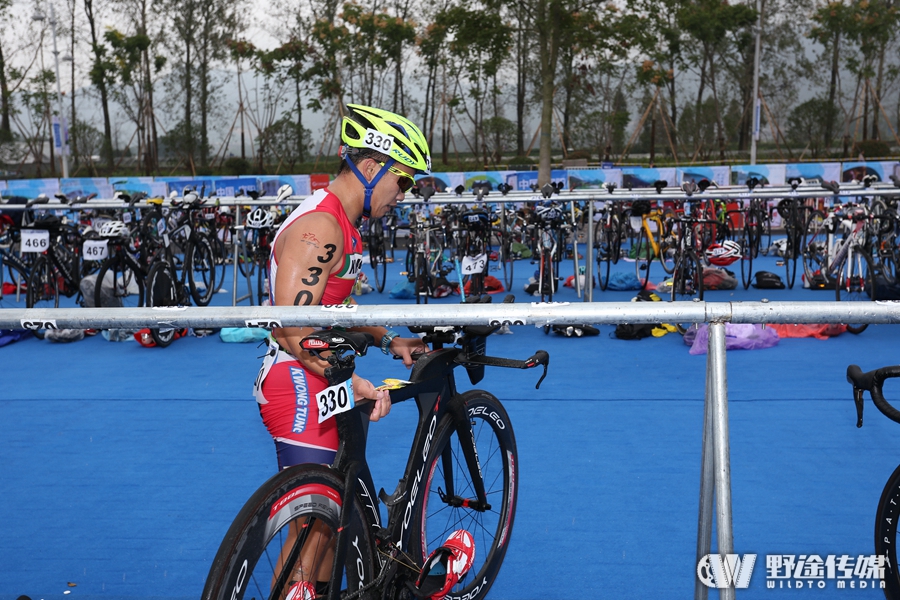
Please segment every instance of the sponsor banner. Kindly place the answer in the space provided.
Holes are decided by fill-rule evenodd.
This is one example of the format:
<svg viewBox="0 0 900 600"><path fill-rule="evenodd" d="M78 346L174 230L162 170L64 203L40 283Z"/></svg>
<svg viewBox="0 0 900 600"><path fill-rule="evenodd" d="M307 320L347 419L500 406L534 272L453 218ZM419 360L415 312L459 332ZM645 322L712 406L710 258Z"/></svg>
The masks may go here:
<svg viewBox="0 0 900 600"><path fill-rule="evenodd" d="M517 173L516 189L520 191L532 191L532 186L537 186L538 178L538 171L525 171ZM555 183L561 181L565 185L568 181L568 174L567 170L551 170L551 182Z"/></svg>
<svg viewBox="0 0 900 600"><path fill-rule="evenodd" d="M107 178L68 178L60 180L60 191L70 200L74 200L79 197L84 198L90 194L94 193L98 199L105 199L112 198L114 189Z"/></svg>
<svg viewBox="0 0 900 600"><path fill-rule="evenodd" d="M676 180L679 185L686 182L691 182L698 183L704 179L712 182L719 186L725 186L729 185L731 174L731 169L727 166L715 166L711 167L701 166L694 166L690 167L676 168Z"/></svg>
<svg viewBox="0 0 900 600"><path fill-rule="evenodd" d="M163 197L167 195L168 189L166 182L157 180L152 177L129 177L127 178L110 178L109 182L113 190L117 190L132 194L139 192L144 192L150 197Z"/></svg>
<svg viewBox="0 0 900 600"><path fill-rule="evenodd" d="M656 181L666 181L668 186L677 186L676 175L676 170L674 167L670 168L654 168L632 167L622 167L623 180L622 185L627 188L653 188Z"/></svg>
<svg viewBox="0 0 900 600"><path fill-rule="evenodd" d="M618 188L622 188L622 169L567 169L568 183L568 190L577 190L604 189L607 184L612 183Z"/></svg>
<svg viewBox="0 0 900 600"><path fill-rule="evenodd" d="M429 175L416 177L417 185L432 185L437 193L452 192L458 186L464 185L465 179L465 174L458 172L433 172Z"/></svg>
<svg viewBox="0 0 900 600"><path fill-rule="evenodd" d="M899 164L897 161L887 161L885 162L846 162L842 164L841 182L849 182L854 181L861 182L864 176L874 175L882 182L889 182L891 173L892 175Z"/></svg>
<svg viewBox="0 0 900 600"><path fill-rule="evenodd" d="M475 172L466 172L462 174L464 181L463 185L468 193L472 191L474 183L487 181L491 185L491 190L495 190L499 184L506 183L510 185L515 189L517 177L515 171L477 171Z"/></svg>
<svg viewBox="0 0 900 600"><path fill-rule="evenodd" d="M280 175L278 176L259 176L255 178L258 180L257 189L264 196L276 196L279 188L285 184L290 185L293 189L294 195L301 196L307 196L311 194L313 189L311 183L313 177L317 178L317 182L328 175ZM321 187L329 185L327 179Z"/></svg>
<svg viewBox="0 0 900 600"><path fill-rule="evenodd" d="M841 163L834 162L830 163L788 163L786 166L786 180L798 177L803 178L806 182L819 183L829 181L840 181L841 177Z"/></svg>
<svg viewBox="0 0 900 600"><path fill-rule="evenodd" d="M765 185L784 185L786 182L786 165L780 164L778 165L747 165L733 166L731 169L731 183L734 185L744 185L748 179L755 177Z"/></svg>
<svg viewBox="0 0 900 600"><path fill-rule="evenodd" d="M28 198L35 198L42 193L52 199L55 194L60 192L60 183L58 179L44 178L46 179L12 180L7 181L7 188L8 192L3 195L14 196L22 196Z"/></svg>
<svg viewBox="0 0 900 600"><path fill-rule="evenodd" d="M227 178L217 179L214 181L215 189L215 195L221 197L234 197L239 193L246 197L250 191L257 191L258 187L258 179L254 177L239 177L237 178Z"/></svg>

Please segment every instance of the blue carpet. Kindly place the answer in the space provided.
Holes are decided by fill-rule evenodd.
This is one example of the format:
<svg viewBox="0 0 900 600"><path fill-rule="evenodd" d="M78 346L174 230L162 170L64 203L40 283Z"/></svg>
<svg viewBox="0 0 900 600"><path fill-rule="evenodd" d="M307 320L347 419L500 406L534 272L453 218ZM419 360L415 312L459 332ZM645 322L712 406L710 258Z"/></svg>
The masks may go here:
<svg viewBox="0 0 900 600"><path fill-rule="evenodd" d="M97 336L69 346L29 339L0 350L3 378L0 409L0 600L26 594L34 599L67 598L197 598L220 539L244 501L275 469L273 446L249 392L263 351L254 344L223 344L216 337L183 339L164 350L139 348L135 343L109 343ZM533 327L514 328L514 335L491 337L489 353L524 358L540 347L551 352L550 375L538 391L536 373L490 369L481 385L503 399L515 426L521 465L521 493L512 545L491 597L500 599L689 597L693 595L705 356L690 356L679 335L633 342L610 339L611 326L602 326L600 337L575 339L547 336ZM728 353L733 510L736 552L760 554L750 587L741 598L882 596L871 590L838 590L832 580L824 590L766 590L765 554L873 554L873 515L883 484L898 462L897 428L866 402L866 426L858 430L845 368L853 361L868 369L896 362L897 326L874 326L859 336L845 335L829 340L784 340L774 349ZM370 430L370 453L376 484L392 491L406 458L416 410L407 402ZM831 299L833 293L802 290L757 290L709 293L709 301L767 298L801 300ZM402 375L402 367L376 352L359 361L360 373L373 379ZM518 301L528 300L520 290L532 266L521 260L516 265ZM596 301L629 299L633 292L595 292ZM388 302L387 291L362 297L362 303ZM557 300L578 301L573 291L563 287ZM230 303L231 294L218 294L216 304ZM392 282L399 278L399 264L391 265ZM771 258L766 269L781 272Z"/></svg>

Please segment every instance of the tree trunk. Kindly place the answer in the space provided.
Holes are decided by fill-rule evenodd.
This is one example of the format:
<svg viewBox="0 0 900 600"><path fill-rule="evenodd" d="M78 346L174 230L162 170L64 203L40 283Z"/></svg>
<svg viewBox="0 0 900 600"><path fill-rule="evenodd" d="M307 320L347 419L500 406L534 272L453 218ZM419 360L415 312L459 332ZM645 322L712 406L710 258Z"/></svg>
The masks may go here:
<svg viewBox="0 0 900 600"><path fill-rule="evenodd" d="M7 81L5 59L2 50L2 44L0 44L0 141L7 141L12 140L12 135L10 121L9 90Z"/></svg>
<svg viewBox="0 0 900 600"><path fill-rule="evenodd" d="M94 55L94 67L97 71L95 84L99 90L104 124L104 136L102 152L107 168L110 172L114 169L112 143L112 135L109 108L108 90L106 84L106 73L102 65L102 55L93 8L93 0L85 0L85 10L91 32L92 48Z"/></svg>
<svg viewBox="0 0 900 600"><path fill-rule="evenodd" d="M191 43L187 40L185 46L184 77L183 81L184 97L184 122L185 148L192 174L194 171L194 156L193 133L192 124L191 120L193 87L192 74Z"/></svg>
<svg viewBox="0 0 900 600"><path fill-rule="evenodd" d="M516 101L516 147L517 156L523 156L525 151L524 144L524 123L526 102L527 84L527 45L524 28L520 22L520 26L517 36L517 78Z"/></svg>
<svg viewBox="0 0 900 600"><path fill-rule="evenodd" d="M557 29L561 18L559 0L541 0L538 9L538 37L540 56L541 104L540 153L538 175L538 185L542 186L551 181L553 107L554 87L559 45L559 33Z"/></svg>
<svg viewBox="0 0 900 600"><path fill-rule="evenodd" d="M834 111L836 96L837 79L840 67L839 63L840 33L837 32L833 43L830 80L828 96L829 108L830 113L827 118L825 130L825 142L826 152L830 147L834 133L833 128L836 111Z"/></svg>

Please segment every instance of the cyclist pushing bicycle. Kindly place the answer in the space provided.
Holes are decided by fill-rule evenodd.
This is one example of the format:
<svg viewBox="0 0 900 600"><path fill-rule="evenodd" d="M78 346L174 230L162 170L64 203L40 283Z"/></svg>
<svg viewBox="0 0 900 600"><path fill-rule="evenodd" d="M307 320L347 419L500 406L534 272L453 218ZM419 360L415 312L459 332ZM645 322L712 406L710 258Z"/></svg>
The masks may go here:
<svg viewBox="0 0 900 600"><path fill-rule="evenodd" d="M380 218L389 213L415 183L414 175L430 173L431 160L427 143L419 128L402 116L376 108L350 104L341 125L341 167L333 183L309 197L292 212L274 237L269 264L270 297L273 305L337 305L351 302L351 293L362 266L362 239L354 224L361 218ZM331 465L339 445L338 429L331 414L322 415L316 396L331 394L360 402L366 400L374 402L369 419L376 422L390 411L389 391L377 389L371 382L354 374L350 380L331 387L324 375L329 364L301 347L301 341L315 330L311 328L288 327L273 329L268 350L253 389L263 421L275 442L279 469L310 463ZM428 351L421 338L402 338L395 332L379 326L354 329L371 335L382 352L400 357L408 368L413 364L412 353ZM302 559L292 582L309 582L303 593L311 594L316 582L328 582L332 565L328 559L319 562L318 572ZM318 593L324 592L320 583Z"/></svg>

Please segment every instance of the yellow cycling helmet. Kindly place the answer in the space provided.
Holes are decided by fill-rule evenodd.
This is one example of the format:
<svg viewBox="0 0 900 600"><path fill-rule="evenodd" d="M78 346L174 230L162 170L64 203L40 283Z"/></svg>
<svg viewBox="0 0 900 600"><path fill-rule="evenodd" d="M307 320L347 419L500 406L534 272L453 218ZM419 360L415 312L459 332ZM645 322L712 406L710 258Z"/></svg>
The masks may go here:
<svg viewBox="0 0 900 600"><path fill-rule="evenodd" d="M431 169L431 159L428 144L420 129L406 118L388 111L363 105L347 104L348 112L342 119L341 138L346 147L342 152L343 157L349 152L349 148L373 150L415 170L417 174L429 174Z"/></svg>

